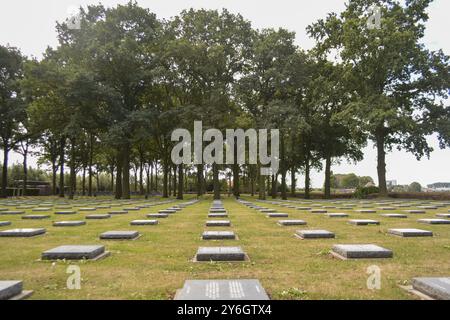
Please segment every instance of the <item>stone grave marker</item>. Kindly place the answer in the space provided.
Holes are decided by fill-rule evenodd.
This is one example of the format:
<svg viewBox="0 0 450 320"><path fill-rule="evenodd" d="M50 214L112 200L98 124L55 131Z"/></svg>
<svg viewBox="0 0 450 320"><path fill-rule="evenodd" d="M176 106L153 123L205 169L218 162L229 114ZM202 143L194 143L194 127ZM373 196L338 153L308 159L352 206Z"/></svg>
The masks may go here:
<svg viewBox="0 0 450 320"><path fill-rule="evenodd" d="M388 232L390 234L403 237L429 237L433 236L433 232L419 229L410 228L406 228L404 229L389 229Z"/></svg>
<svg viewBox="0 0 450 320"><path fill-rule="evenodd" d="M199 247L196 255L195 260L200 262L203 261L246 261L246 255L244 251L243 251L241 247Z"/></svg>
<svg viewBox="0 0 450 320"><path fill-rule="evenodd" d="M173 300L252 300L256 301L261 300L268 300L270 299L258 280L250 279L235 279L230 280L186 280L182 289L178 291Z"/></svg>
<svg viewBox="0 0 450 320"><path fill-rule="evenodd" d="M450 277L419 277L412 279L412 288L425 295L433 299L440 300L450 300Z"/></svg>
<svg viewBox="0 0 450 320"><path fill-rule="evenodd" d="M100 239L105 240L134 240L139 239L140 235L138 231L108 231L101 234L100 235Z"/></svg>
<svg viewBox="0 0 450 320"><path fill-rule="evenodd" d="M291 226L302 225L306 225L307 223L303 220L296 220L293 219L289 220L279 220L277 223L282 226Z"/></svg>
<svg viewBox="0 0 450 320"><path fill-rule="evenodd" d="M109 252L105 251L105 246L101 245L64 245L42 252L42 260L64 260L62 259L71 260L80 260L84 259L93 260L97 260L106 256L109 255Z"/></svg>
<svg viewBox="0 0 450 320"><path fill-rule="evenodd" d="M111 215L109 214L93 214L89 215L87 215L86 214L85 219L97 220L98 219L107 219L111 217Z"/></svg>
<svg viewBox="0 0 450 320"><path fill-rule="evenodd" d="M446 224L450 224L450 220L444 219L420 219L416 221L420 222L418 223L433 224L437 225Z"/></svg>
<svg viewBox="0 0 450 320"><path fill-rule="evenodd" d="M335 234L329 231L325 230L297 230L295 234L295 235L301 239L322 239L335 238Z"/></svg>
<svg viewBox="0 0 450 320"><path fill-rule="evenodd" d="M23 288L23 283L22 281L12 280L1 280L0 283L0 300L20 300L25 299L30 296L34 292L32 291L24 291Z"/></svg>
<svg viewBox="0 0 450 320"><path fill-rule="evenodd" d="M203 231L202 238L204 240L234 240L237 238L236 237L233 231L205 231L204 233Z"/></svg>
<svg viewBox="0 0 450 320"><path fill-rule="evenodd" d="M336 257L342 259L364 259L387 258L392 258L394 253L390 250L373 244L340 244L332 246L332 254Z"/></svg>
<svg viewBox="0 0 450 320"><path fill-rule="evenodd" d="M225 226L227 227L231 226L231 224L229 220L208 220L210 221L206 221L206 226L211 227L221 227Z"/></svg>
<svg viewBox="0 0 450 320"><path fill-rule="evenodd" d="M24 228L20 229L12 229L8 230L0 231L0 237L32 237L44 234L46 233L46 229L42 228Z"/></svg>
<svg viewBox="0 0 450 320"><path fill-rule="evenodd" d="M130 225L135 225L139 226L148 225L156 225L158 224L158 220L134 220L130 222Z"/></svg>
<svg viewBox="0 0 450 320"><path fill-rule="evenodd" d="M360 226L373 225L379 225L380 223L379 221L367 219L351 219L353 220L349 220L349 224Z"/></svg>

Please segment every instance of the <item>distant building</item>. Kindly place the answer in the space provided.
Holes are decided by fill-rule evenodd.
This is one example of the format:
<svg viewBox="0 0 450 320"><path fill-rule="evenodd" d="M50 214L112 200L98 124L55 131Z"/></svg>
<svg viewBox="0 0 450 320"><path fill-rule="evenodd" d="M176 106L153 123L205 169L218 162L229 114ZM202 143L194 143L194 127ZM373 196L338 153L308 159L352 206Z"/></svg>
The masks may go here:
<svg viewBox="0 0 450 320"><path fill-rule="evenodd" d="M438 182L440 183L435 183L427 185L428 189L430 189L433 191L450 191L450 182Z"/></svg>

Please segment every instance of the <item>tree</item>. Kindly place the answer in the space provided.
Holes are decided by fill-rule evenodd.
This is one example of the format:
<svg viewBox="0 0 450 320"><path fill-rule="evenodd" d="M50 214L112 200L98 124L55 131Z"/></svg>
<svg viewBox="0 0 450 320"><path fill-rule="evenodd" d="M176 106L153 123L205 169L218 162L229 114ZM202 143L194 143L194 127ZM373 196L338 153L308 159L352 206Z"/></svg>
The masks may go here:
<svg viewBox="0 0 450 320"><path fill-rule="evenodd" d="M422 191L422 187L420 183L416 182L411 183L408 187L408 192L420 192Z"/></svg>
<svg viewBox="0 0 450 320"><path fill-rule="evenodd" d="M378 180L381 196L387 195L386 180L386 169L385 154L394 147L412 152L418 159L429 155L432 149L427 143L426 136L438 130L441 147L450 145L449 135L442 123L448 123L449 115L448 107L444 107L444 101L448 95L450 74L449 58L440 51L433 52L426 49L422 41L428 16L425 11L432 0L408 0L403 6L399 1L385 0L352 0L339 16L334 13L308 27L308 33L316 39L319 51L330 54L333 49L349 71L345 75L351 86L350 92L355 92L355 99L346 106L347 119L360 120L358 125L366 131L377 148L377 162ZM373 5L381 5L382 18L380 28L367 28L369 8Z"/></svg>
<svg viewBox="0 0 450 320"><path fill-rule="evenodd" d="M8 174L7 175L8 166L8 157L9 153L19 142L21 138L20 131L21 122L26 118L26 106L21 95L21 91L20 82L23 76L23 63L25 59L17 48L6 46L0 46L0 145L3 150L3 157L2 180L0 197L7 198Z"/></svg>

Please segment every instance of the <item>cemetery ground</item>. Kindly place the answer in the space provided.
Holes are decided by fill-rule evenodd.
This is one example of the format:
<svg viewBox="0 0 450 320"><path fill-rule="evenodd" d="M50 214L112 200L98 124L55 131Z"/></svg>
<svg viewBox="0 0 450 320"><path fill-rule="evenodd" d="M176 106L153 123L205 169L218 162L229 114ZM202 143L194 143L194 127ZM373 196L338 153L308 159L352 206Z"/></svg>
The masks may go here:
<svg viewBox="0 0 450 320"><path fill-rule="evenodd" d="M55 209L34 213L31 208L23 209L24 214L0 215L0 221L12 221L10 226L0 226L0 231L18 228L46 228L46 234L28 238L0 237L0 280L24 280L24 289L35 291L29 299L172 299L187 279L258 279L271 299L418 299L398 286L410 284L413 277L448 277L450 273L450 225L422 224L417 219L436 218L437 213L449 213L450 205L436 209L424 209L426 214L411 214L404 211L417 209L420 204L417 200L401 200L411 207L396 207L392 210L377 209L386 205L375 204L379 199L368 201L376 213L360 213L355 210L363 208L359 200L340 200L344 203L358 203L357 208L339 209L336 201L291 199L297 202L296 206L336 206L324 209L330 213L346 212L348 217L330 218L325 214L285 207L267 202L262 203L249 196L242 196L243 200L288 214L288 218L268 218L264 213L246 206L229 197L223 197L223 203L231 223L231 227L206 227L207 216L212 203L212 197L208 196L176 213L158 220L159 225L130 226L131 220L148 219L146 215L191 200L188 195L184 201L175 201L121 214L112 215L110 219L86 220L85 215L107 213L127 206L116 206L114 201L103 197L112 207L93 211L79 211L75 214L61 215L54 214ZM111 255L98 261L41 261L41 252L63 245L82 245L103 244ZM393 251L394 255L391 259L338 260L329 254L333 244L375 244ZM249 255L249 262L192 262L194 255L201 246L240 246ZM135 240L100 240L99 235L110 230L137 230L142 236ZM327 230L336 234L334 239L301 240L294 235L296 231L307 229ZM412 228L433 231L433 237L402 238L388 233L392 228ZM67 266L77 264L81 271L81 290L67 289ZM377 265L381 271L381 290L367 289L367 267ZM207 230L232 231L237 235L237 240L201 240L202 233ZM82 220L87 224L74 227L53 227L53 221ZM379 221L379 225L356 226L348 223L349 219L371 219ZM307 225L281 226L276 223L281 219L300 219L306 221ZM39 220L21 219L26 214L49 214L50 218ZM408 218L394 218L381 215L388 213L405 213ZM133 198L128 206L144 202L143 198ZM38 198L42 202L53 201L57 198ZM153 199L148 201L163 201L166 199ZM8 210L20 210L9 206Z"/></svg>

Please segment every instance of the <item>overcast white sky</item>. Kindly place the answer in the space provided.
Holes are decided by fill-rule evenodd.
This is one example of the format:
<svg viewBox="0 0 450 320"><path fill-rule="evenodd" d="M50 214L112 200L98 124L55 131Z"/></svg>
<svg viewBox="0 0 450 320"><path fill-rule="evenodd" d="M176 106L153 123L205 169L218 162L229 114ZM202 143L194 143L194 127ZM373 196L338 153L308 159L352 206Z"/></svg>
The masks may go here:
<svg viewBox="0 0 450 320"><path fill-rule="evenodd" d="M217 9L226 8L232 12L239 13L252 22L254 27L260 28L271 27L282 27L297 32L297 44L306 49L312 48L313 43L307 36L305 30L306 26L332 11L339 12L344 9L344 1L340 0L185 0L139 0L138 3L156 13L159 18L169 18L190 7L197 8ZM90 0L79 1L75 0L15 0L11 1L1 0L0 5L0 45L8 44L19 47L25 55L40 57L47 46L56 46L55 21L60 21L65 19L74 7L97 3L100 1ZM439 150L436 139L430 137L430 144L435 147L436 151L432 153L430 160L417 161L412 155L404 152L394 151L387 156L387 178L396 180L401 184L408 184L416 180L423 185L435 182L450 182L450 150ZM450 54L450 41L448 35L450 28L450 0L435 0L428 11L430 18L426 32L425 43L431 50L443 49L446 54ZM343 173L354 172L359 175L370 175L376 180L376 153L371 145L365 149L365 159L356 165L344 163L338 166L333 166L332 170L336 173ZM313 187L319 187L323 185L323 173L314 172L312 176ZM101 3L107 6L127 3L129 0L105 0ZM12 161L20 161L19 155L12 155ZM303 185L303 181L298 184Z"/></svg>

